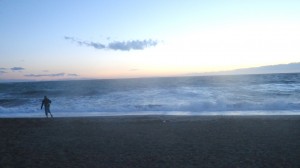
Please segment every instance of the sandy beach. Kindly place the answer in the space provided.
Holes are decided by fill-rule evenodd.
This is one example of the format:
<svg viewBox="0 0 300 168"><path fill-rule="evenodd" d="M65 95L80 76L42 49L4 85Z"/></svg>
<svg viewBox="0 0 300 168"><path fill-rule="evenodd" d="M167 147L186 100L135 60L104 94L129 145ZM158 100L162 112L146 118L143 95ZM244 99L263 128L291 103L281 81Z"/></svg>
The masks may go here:
<svg viewBox="0 0 300 168"><path fill-rule="evenodd" d="M120 117L95 117L61 118L48 119L42 118L0 118L0 167L4 168L37 167L51 168L68 167L84 167L88 168L95 167L147 167L151 168L160 167L239 167L247 168L258 167L300 167L300 116L124 116Z"/></svg>

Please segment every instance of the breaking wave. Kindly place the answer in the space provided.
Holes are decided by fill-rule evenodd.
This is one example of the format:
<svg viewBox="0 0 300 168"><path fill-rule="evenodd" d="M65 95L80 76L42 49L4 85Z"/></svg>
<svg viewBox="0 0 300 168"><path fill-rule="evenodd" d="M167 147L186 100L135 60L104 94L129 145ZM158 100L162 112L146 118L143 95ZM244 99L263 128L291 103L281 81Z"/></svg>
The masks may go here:
<svg viewBox="0 0 300 168"><path fill-rule="evenodd" d="M42 116L44 115L40 108L42 98L45 94L52 100L51 111L58 116L71 116L104 115L159 114L167 115L170 114L198 115L207 114L219 115L228 114L237 114L241 115L254 114L300 114L300 74L273 74L271 75L253 75L231 76L197 77L159 78L137 79L107 80L74 81L41 82L0 84L0 117L21 116Z"/></svg>

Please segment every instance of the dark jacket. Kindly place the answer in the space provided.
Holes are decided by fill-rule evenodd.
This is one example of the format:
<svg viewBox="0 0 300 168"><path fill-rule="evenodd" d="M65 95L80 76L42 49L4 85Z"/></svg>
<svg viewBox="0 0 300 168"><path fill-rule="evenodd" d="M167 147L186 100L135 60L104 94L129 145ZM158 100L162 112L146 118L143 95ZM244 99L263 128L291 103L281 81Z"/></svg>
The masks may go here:
<svg viewBox="0 0 300 168"><path fill-rule="evenodd" d="M44 104L45 107L50 107L51 101L51 100L47 98L43 98L45 99L42 101L41 109L42 108Z"/></svg>

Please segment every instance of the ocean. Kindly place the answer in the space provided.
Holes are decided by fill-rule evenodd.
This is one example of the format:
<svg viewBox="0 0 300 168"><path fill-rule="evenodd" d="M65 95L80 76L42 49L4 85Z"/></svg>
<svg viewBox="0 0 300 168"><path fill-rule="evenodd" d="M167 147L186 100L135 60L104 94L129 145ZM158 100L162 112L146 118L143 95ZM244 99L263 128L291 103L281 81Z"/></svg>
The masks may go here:
<svg viewBox="0 0 300 168"><path fill-rule="evenodd" d="M42 98L46 95L52 102L51 107L51 111L54 117L98 116L142 115L300 115L300 73L294 73L292 74L275 74L253 75L211 76L185 77L146 78L130 79L92 80L62 81L25 82L13 83L0 83L0 117L45 117L44 110L40 110Z"/></svg>

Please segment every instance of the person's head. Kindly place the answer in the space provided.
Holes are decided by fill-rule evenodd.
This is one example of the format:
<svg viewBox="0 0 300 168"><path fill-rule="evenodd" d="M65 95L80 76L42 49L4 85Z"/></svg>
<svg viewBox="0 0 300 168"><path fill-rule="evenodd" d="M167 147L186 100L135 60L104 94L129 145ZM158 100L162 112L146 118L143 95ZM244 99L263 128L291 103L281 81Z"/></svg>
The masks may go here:
<svg viewBox="0 0 300 168"><path fill-rule="evenodd" d="M44 96L44 99L48 98L46 97L48 96Z"/></svg>

